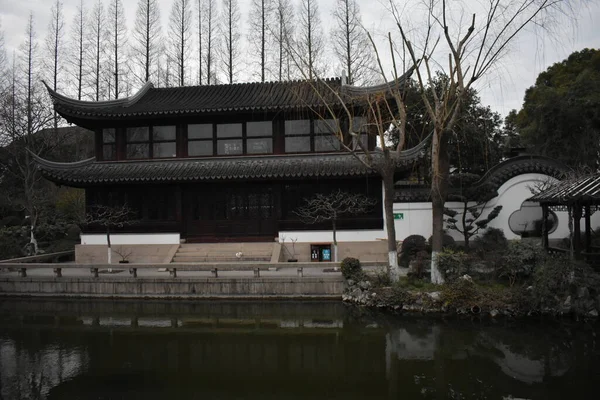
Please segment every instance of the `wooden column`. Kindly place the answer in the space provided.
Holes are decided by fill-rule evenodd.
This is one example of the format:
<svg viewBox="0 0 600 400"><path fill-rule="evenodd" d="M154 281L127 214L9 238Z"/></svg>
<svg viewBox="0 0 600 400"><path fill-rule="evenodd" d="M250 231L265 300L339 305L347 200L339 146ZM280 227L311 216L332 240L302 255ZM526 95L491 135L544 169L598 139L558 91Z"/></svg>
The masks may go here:
<svg viewBox="0 0 600 400"><path fill-rule="evenodd" d="M581 259L581 228L580 226L582 210L582 206L576 202L573 206L573 242L574 255L575 259Z"/></svg>
<svg viewBox="0 0 600 400"><path fill-rule="evenodd" d="M548 219L548 205L546 204L542 204L542 242L544 249L548 249L549 245L548 230L549 232Z"/></svg>
<svg viewBox="0 0 600 400"><path fill-rule="evenodd" d="M588 204L586 205L585 206L585 236L586 234L585 243L585 251L589 253L590 251L591 253L591 208L589 204Z"/></svg>

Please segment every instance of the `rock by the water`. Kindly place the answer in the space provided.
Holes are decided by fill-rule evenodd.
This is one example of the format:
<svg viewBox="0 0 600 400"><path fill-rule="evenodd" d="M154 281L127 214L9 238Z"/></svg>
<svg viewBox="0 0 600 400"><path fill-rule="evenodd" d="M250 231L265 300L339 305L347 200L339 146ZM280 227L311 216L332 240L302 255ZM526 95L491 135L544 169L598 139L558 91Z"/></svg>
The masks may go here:
<svg viewBox="0 0 600 400"><path fill-rule="evenodd" d="M499 311L495 309L494 309L490 311L490 316L493 318L497 317L499 315Z"/></svg>
<svg viewBox="0 0 600 400"><path fill-rule="evenodd" d="M564 302L562 306L562 311L565 313L567 313L571 311L572 305L572 301L571 296L568 296Z"/></svg>
<svg viewBox="0 0 600 400"><path fill-rule="evenodd" d="M596 309L592 309L594 310L589 311L587 315L593 317L598 317L598 311Z"/></svg>
<svg viewBox="0 0 600 400"><path fill-rule="evenodd" d="M466 274L464 275L459 278L460 280L464 280L472 283L473 281L472 277L470 275Z"/></svg>
<svg viewBox="0 0 600 400"><path fill-rule="evenodd" d="M354 280L350 279L347 280L347 285L350 286L354 286L355 282Z"/></svg>

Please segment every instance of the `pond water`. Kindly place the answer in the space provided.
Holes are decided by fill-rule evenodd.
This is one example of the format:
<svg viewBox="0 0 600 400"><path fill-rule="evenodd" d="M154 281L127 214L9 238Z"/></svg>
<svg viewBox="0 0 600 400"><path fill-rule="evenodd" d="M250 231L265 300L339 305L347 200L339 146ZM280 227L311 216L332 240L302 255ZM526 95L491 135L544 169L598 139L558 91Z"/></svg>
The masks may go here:
<svg viewBox="0 0 600 400"><path fill-rule="evenodd" d="M523 322L483 319L449 320L400 317L362 312L337 302L184 302L72 300L64 301L2 299L0 303L0 399L345 399L576 399L597 398L597 384L600 380L600 349L597 341L598 325L561 321L540 320Z"/></svg>

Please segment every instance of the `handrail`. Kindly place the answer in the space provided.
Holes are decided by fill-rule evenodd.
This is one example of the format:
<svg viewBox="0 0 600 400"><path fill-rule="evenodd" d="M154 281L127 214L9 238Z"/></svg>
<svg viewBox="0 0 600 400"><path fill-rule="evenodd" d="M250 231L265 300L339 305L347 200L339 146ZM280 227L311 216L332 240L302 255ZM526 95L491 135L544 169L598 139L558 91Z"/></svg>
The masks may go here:
<svg viewBox="0 0 600 400"><path fill-rule="evenodd" d="M30 256L8 259L4 260L0 260L0 264L24 263L29 261L44 260L55 260L61 257L75 254L75 250L71 250L67 251L57 252L53 253L41 254ZM40 264L35 264L38 265Z"/></svg>
<svg viewBox="0 0 600 400"><path fill-rule="evenodd" d="M137 278L137 274L138 270L150 270L163 269L170 274L172 278L177 278L177 271L198 271L211 272L213 277L218 277L219 271L228 271L253 272L254 277L260 277L260 272L274 268L283 269L296 269L298 277L304 277L304 269L310 269L337 268L341 264L338 262L312 262L290 263L285 262L279 263L240 262L236 263L173 263L169 264L159 263L147 263L87 264L29 263L3 263L1 267L7 269L13 269L17 270L19 277L27 277L27 269L52 269L56 278L62 277L62 270L65 269L71 270L75 269L82 270L88 269L93 277L97 278L101 270L108 269L128 269L133 278ZM380 266L384 266L385 263L377 262L366 262L362 264L365 267Z"/></svg>

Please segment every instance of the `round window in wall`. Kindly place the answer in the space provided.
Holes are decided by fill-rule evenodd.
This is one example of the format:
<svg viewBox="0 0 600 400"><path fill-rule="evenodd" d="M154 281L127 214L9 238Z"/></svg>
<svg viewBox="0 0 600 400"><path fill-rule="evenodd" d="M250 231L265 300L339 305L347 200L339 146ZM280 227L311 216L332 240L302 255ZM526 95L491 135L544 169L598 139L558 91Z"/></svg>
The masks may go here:
<svg viewBox="0 0 600 400"><path fill-rule="evenodd" d="M520 209L513 212L509 218L509 226L512 232L523 237L541 237L542 233L542 208L538 203L534 202L524 201L522 204ZM558 219L555 213L549 210L548 217L548 232L551 233L555 231L558 225Z"/></svg>

